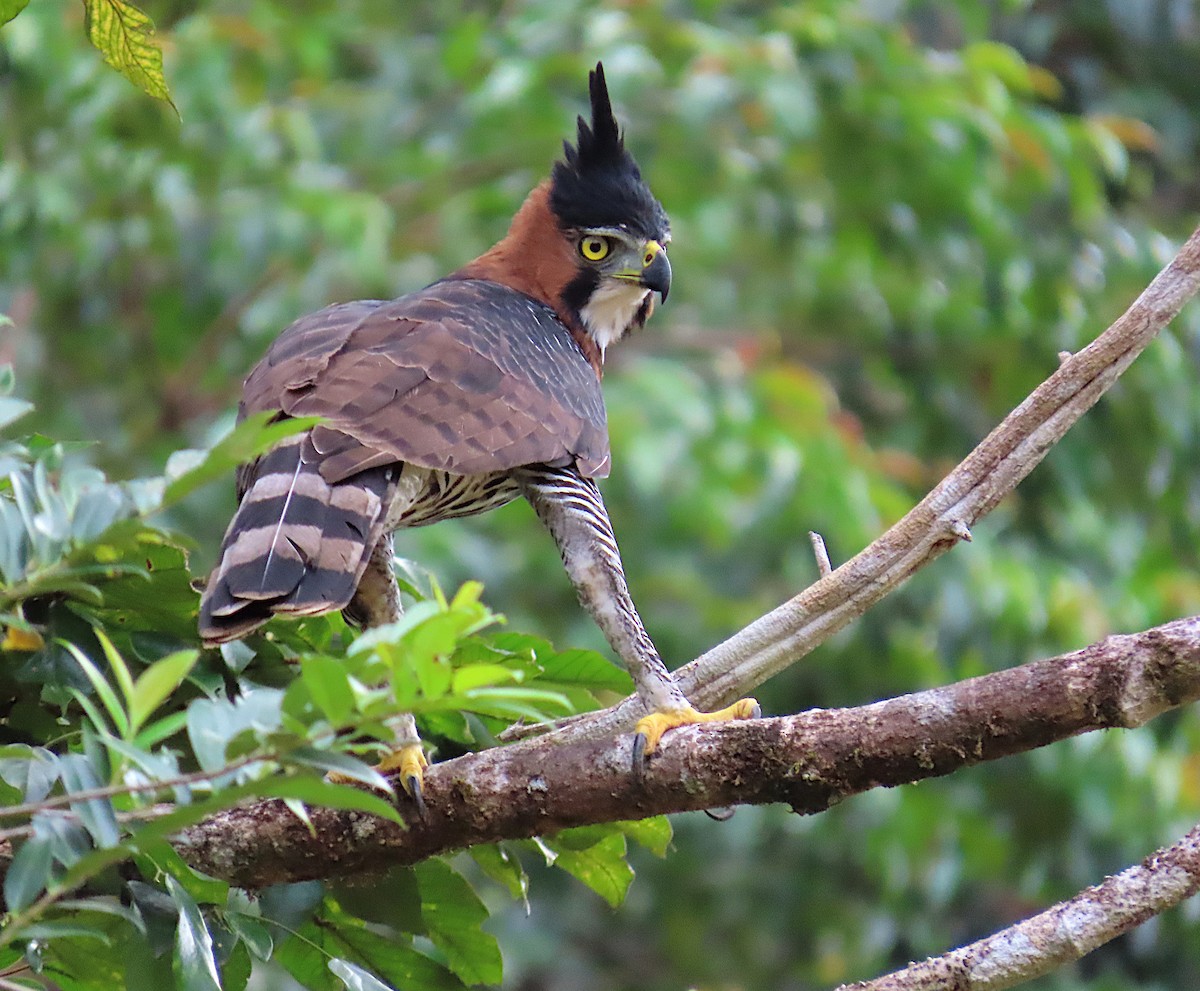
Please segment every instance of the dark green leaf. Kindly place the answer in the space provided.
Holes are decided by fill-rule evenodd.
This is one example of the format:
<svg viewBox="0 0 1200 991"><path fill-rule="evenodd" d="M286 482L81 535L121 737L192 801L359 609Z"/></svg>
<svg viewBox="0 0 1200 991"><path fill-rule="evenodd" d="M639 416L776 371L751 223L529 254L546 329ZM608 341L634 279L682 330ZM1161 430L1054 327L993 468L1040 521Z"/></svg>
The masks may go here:
<svg viewBox="0 0 1200 991"><path fill-rule="evenodd" d="M174 877L167 875L167 887L179 911L175 948L176 959L183 991L221 991L221 982L214 954L212 937L197 903L186 890Z"/></svg>
<svg viewBox="0 0 1200 991"><path fill-rule="evenodd" d="M99 928L75 923L55 920L36 923L22 929L22 938L44 940L68 938L96 940L106 945L111 945L113 941L110 934Z"/></svg>
<svg viewBox="0 0 1200 991"><path fill-rule="evenodd" d="M3 888L5 901L10 911L18 912L28 906L44 891L50 880L53 861L51 843L48 837L34 835L21 845L12 860L4 880Z"/></svg>
<svg viewBox="0 0 1200 991"><path fill-rule="evenodd" d="M445 953L450 967L466 984L498 984L502 979L502 960L496 939L480 927L488 917L487 910L466 880L442 860L429 860L414 866L422 903L422 914L433 943Z"/></svg>
<svg viewBox="0 0 1200 991"><path fill-rule="evenodd" d="M246 944L239 942L232 949L220 965L221 985L222 991L244 991L248 984L252 969L252 961L249 953Z"/></svg>
<svg viewBox="0 0 1200 991"><path fill-rule="evenodd" d="M110 800L105 798L93 798L71 803L71 809L77 813L99 847L114 847L120 840L120 829ZM86 758L81 754L72 753L60 757L61 779L68 794L100 788L101 783Z"/></svg>
<svg viewBox="0 0 1200 991"><path fill-rule="evenodd" d="M263 961L269 960L273 950L273 941L270 931L260 918L239 912L227 912L224 917L231 930L243 941L254 956Z"/></svg>

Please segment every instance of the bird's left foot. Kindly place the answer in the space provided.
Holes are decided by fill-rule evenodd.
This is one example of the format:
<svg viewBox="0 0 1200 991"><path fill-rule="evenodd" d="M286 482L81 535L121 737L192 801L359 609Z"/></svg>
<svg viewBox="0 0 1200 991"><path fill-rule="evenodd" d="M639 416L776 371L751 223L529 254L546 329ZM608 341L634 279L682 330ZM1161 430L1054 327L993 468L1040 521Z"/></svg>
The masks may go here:
<svg viewBox="0 0 1200 991"><path fill-rule="evenodd" d="M725 708L712 712L701 712L690 706L679 709L655 711L643 717L636 725L633 752L633 768L635 774L640 775L645 759L656 750L662 737L668 730L681 726L707 722L750 719L761 717L761 708L754 698L744 698Z"/></svg>
<svg viewBox="0 0 1200 991"><path fill-rule="evenodd" d="M427 811L423 796L423 774L429 762L419 741L401 746L385 755L377 766L377 770L381 773L399 772L399 778L405 790L413 800L422 821L427 820Z"/></svg>

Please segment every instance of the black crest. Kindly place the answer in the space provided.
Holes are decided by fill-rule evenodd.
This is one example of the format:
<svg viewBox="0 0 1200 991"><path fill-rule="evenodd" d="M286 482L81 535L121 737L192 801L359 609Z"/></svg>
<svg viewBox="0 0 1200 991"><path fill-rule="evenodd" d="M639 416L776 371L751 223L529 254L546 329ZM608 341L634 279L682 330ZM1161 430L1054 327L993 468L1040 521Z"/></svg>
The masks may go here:
<svg viewBox="0 0 1200 991"><path fill-rule="evenodd" d="M591 127L579 116L576 146L564 141L564 160L555 163L552 173L551 208L566 228L623 227L644 237L662 239L668 234L669 225L665 212L643 180L637 164L625 148L613 113L601 62L588 74L592 114Z"/></svg>

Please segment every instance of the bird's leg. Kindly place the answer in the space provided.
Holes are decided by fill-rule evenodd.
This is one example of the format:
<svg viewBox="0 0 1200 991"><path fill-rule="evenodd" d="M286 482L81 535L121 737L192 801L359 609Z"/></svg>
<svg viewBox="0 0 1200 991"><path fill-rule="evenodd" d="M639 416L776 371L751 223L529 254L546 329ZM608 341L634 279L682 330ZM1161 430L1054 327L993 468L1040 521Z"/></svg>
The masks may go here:
<svg viewBox="0 0 1200 991"><path fill-rule="evenodd" d="M397 621L404 614L393 566L393 539L390 533L380 538L372 550L368 563L352 600L344 612L349 621L363 628L370 628ZM384 773L397 770L404 789L412 798L422 819L427 817L422 791L424 770L428 765L412 713L403 713L389 719L388 726L395 733L393 748L379 763L378 770Z"/></svg>
<svg viewBox="0 0 1200 991"><path fill-rule="evenodd" d="M573 468L535 467L521 469L515 476L523 494L556 541L567 572L582 602L633 677L638 695L648 712L637 724L634 746L634 771L640 771L643 757L654 752L664 732L674 727L703 721L754 718L761 713L755 699L743 699L717 712L703 713L693 708L675 682L644 627L629 592L618 547L599 488L593 479L583 477Z"/></svg>

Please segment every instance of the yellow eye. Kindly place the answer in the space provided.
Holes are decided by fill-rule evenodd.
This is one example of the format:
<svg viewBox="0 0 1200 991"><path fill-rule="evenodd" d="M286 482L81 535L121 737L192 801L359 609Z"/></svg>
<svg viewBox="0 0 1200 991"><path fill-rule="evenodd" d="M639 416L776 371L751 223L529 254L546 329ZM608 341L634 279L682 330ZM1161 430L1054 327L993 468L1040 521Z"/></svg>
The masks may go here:
<svg viewBox="0 0 1200 991"><path fill-rule="evenodd" d="M579 248L581 255L586 259L592 261L601 261L610 253L611 247L609 239L594 235L586 236L580 241Z"/></svg>

